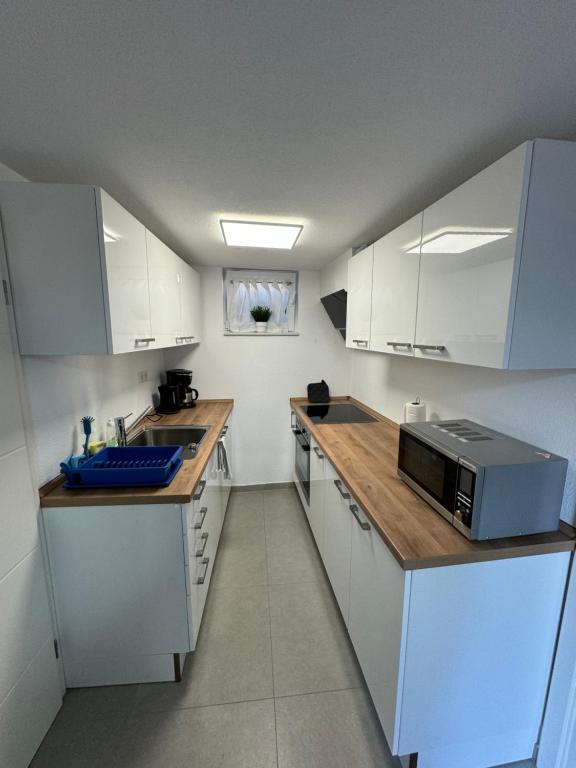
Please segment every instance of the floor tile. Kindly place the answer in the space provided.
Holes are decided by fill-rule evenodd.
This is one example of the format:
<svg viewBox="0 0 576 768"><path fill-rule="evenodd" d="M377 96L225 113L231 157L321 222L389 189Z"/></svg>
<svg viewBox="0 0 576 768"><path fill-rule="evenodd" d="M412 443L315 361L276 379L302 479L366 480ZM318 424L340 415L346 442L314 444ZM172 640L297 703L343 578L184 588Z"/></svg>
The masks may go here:
<svg viewBox="0 0 576 768"><path fill-rule="evenodd" d="M141 685L137 703L138 711L153 712L269 698L273 696L271 648L269 633L267 629L247 635L216 636L203 634L203 627L196 652L188 657L185 668L182 682L178 684L168 683Z"/></svg>
<svg viewBox="0 0 576 768"><path fill-rule="evenodd" d="M268 580L266 550L263 530L249 526L232 532L224 529L219 546L211 584L211 588L259 586L266 585Z"/></svg>
<svg viewBox="0 0 576 768"><path fill-rule="evenodd" d="M44 740L29 768L104 768L116 768L116 762L124 729L125 718L120 717L92 719L88 717L82 720L76 717L69 717L67 712L61 711Z"/></svg>
<svg viewBox="0 0 576 768"><path fill-rule="evenodd" d="M281 539L273 538L267 541L268 580L270 584L295 583L323 580L325 574L315 546L310 536L303 538L295 536L288 536Z"/></svg>
<svg viewBox="0 0 576 768"><path fill-rule="evenodd" d="M62 714L69 718L77 720L113 716L129 715L133 712L138 695L138 685L119 685L117 686L108 686L84 688L68 689L63 703Z"/></svg>
<svg viewBox="0 0 576 768"><path fill-rule="evenodd" d="M202 620L201 635L204 640L207 636L228 637L232 643L234 638L241 635L252 634L261 630L269 631L270 623L270 615L268 601L268 590L266 586L214 589L210 591Z"/></svg>
<svg viewBox="0 0 576 768"><path fill-rule="evenodd" d="M306 582L291 584L271 584L269 588L270 602L270 615L273 634L279 636L288 631L299 629L320 629L328 632L344 634L346 631L335 599L326 577L312 586Z"/></svg>
<svg viewBox="0 0 576 768"><path fill-rule="evenodd" d="M274 723L274 702L270 700L167 712L160 716L146 715L131 720L128 724L125 740L120 753L120 765L125 768L277 768Z"/></svg>
<svg viewBox="0 0 576 768"><path fill-rule="evenodd" d="M276 706L279 768L300 768L304 766L320 768L397 768L399 762L391 756L366 694L363 690L354 690L277 699Z"/></svg>
<svg viewBox="0 0 576 768"><path fill-rule="evenodd" d="M263 526L264 518L263 493L259 492L245 492L241 493L232 493L230 499L229 505L226 517L226 529L229 531L246 526Z"/></svg>

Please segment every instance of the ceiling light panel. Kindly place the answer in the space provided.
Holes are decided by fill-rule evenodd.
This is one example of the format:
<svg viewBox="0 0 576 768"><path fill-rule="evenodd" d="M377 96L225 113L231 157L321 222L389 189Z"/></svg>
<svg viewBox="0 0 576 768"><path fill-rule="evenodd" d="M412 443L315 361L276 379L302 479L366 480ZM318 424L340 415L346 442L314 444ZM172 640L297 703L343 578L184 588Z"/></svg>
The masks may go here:
<svg viewBox="0 0 576 768"><path fill-rule="evenodd" d="M440 234L419 245L413 247L406 253L433 253L444 254L451 253L456 254L472 250L507 237L512 233L510 231L490 232L449 231Z"/></svg>
<svg viewBox="0 0 576 768"><path fill-rule="evenodd" d="M220 220L224 240L227 246L278 249L292 249L304 227L300 225L274 223L224 220Z"/></svg>

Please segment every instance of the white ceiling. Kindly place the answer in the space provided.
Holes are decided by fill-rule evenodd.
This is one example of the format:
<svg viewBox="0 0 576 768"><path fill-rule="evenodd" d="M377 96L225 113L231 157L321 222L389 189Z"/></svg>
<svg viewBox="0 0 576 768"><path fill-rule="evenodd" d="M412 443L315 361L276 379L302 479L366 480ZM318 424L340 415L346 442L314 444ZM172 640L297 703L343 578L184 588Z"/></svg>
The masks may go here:
<svg viewBox="0 0 576 768"><path fill-rule="evenodd" d="M576 3L555 0L297 0L22 0L4 5L0 16L0 160L31 179L89 183L103 186L168 243L195 264L317 268L346 249L382 234L527 138L538 136L576 139ZM225 248L217 222L219 213L231 218L286 218L306 225L293 252Z"/></svg>

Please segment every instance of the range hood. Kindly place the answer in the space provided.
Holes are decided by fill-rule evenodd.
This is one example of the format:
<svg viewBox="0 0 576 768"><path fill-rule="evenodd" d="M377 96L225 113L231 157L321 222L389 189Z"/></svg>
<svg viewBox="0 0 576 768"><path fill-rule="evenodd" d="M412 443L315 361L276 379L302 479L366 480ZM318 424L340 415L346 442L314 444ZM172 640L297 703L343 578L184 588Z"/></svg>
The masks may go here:
<svg viewBox="0 0 576 768"><path fill-rule="evenodd" d="M321 298L321 301L335 327L341 334L344 339L346 339L346 323L347 301L347 291L343 289Z"/></svg>

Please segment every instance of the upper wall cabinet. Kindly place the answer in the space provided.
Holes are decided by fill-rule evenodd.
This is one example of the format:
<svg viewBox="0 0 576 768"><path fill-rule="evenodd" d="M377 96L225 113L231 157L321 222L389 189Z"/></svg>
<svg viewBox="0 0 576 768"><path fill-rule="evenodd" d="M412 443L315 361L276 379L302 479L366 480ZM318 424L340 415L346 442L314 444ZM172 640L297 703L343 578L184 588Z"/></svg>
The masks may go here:
<svg viewBox="0 0 576 768"><path fill-rule="evenodd" d="M370 245L348 260L348 284L346 346L352 348L369 349L370 339L373 256L374 246Z"/></svg>
<svg viewBox="0 0 576 768"><path fill-rule="evenodd" d="M370 271L350 259L348 346L358 346L352 339L370 337L369 349L430 359L505 369L576 368L576 346L573 330L576 325L576 255L576 143L538 139L524 144L374 244L374 258L371 323L366 324L366 284Z"/></svg>
<svg viewBox="0 0 576 768"><path fill-rule="evenodd" d="M515 257L521 246L521 212L531 151L530 144L518 148L425 210L423 216L417 322L415 340L415 355L491 367L506 367L506 346L509 315L515 309L511 304Z"/></svg>
<svg viewBox="0 0 576 768"><path fill-rule="evenodd" d="M110 354L158 348L196 341L190 320L190 304L195 303L193 313L199 313L199 292L195 272L104 191L92 186L8 182L0 184L0 210L20 352L29 355Z"/></svg>
<svg viewBox="0 0 576 768"><path fill-rule="evenodd" d="M419 214L392 232L378 240L374 245L374 255L370 344L370 349L374 351L385 352L406 356L414 356L413 345L415 334L419 268L420 256L419 252L422 224L422 214Z"/></svg>

